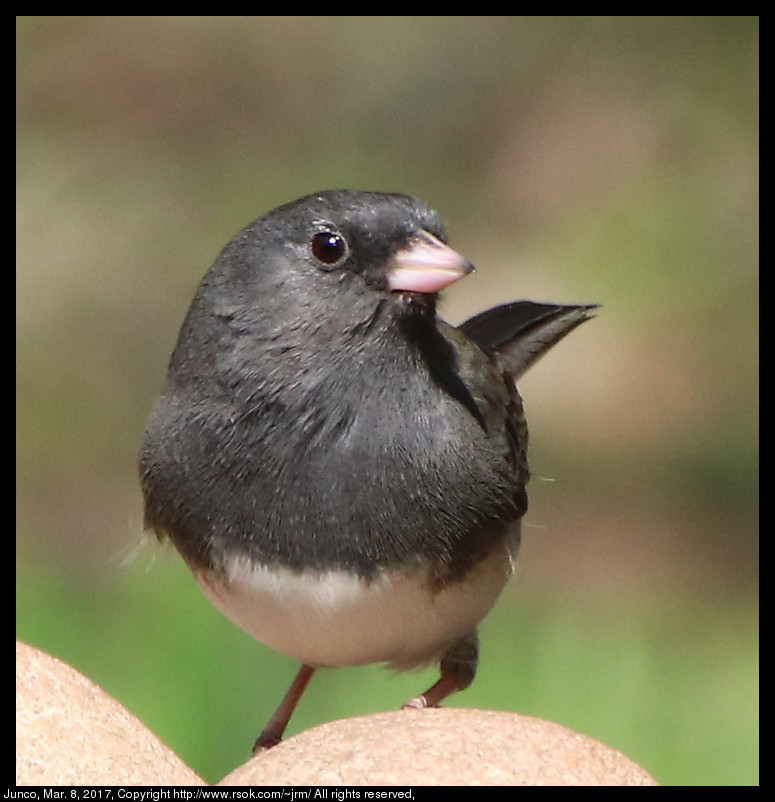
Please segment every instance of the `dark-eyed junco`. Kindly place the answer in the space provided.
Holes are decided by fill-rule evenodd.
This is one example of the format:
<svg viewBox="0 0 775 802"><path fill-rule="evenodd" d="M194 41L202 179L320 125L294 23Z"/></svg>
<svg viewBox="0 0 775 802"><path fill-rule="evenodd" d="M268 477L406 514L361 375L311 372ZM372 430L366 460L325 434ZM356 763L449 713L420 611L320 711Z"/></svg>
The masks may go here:
<svg viewBox="0 0 775 802"><path fill-rule="evenodd" d="M167 384L151 415L139 460L147 526L174 543L209 599L234 623L265 644L303 664L283 702L256 742L256 750L277 744L315 667L381 663L400 670L439 661L440 680L405 706L430 707L472 682L478 661L477 625L491 608L511 574L519 542L519 523L527 508L527 427L514 381L542 354L590 315L591 306L569 306L520 301L485 311L455 329L436 317L437 292L474 269L447 244L442 222L427 206L406 195L340 190L310 195L275 209L246 227L224 249L202 281L182 327L169 367Z"/></svg>

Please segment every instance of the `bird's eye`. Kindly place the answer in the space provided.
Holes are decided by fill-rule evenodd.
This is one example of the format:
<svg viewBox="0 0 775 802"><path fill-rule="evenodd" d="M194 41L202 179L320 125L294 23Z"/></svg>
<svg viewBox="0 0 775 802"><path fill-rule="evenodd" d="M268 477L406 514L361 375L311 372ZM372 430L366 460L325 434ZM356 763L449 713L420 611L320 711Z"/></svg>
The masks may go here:
<svg viewBox="0 0 775 802"><path fill-rule="evenodd" d="M347 253L347 244L344 238L340 234L329 231L322 231L317 233L312 237L311 244L311 249L315 258L322 263L329 266L333 266L341 262Z"/></svg>

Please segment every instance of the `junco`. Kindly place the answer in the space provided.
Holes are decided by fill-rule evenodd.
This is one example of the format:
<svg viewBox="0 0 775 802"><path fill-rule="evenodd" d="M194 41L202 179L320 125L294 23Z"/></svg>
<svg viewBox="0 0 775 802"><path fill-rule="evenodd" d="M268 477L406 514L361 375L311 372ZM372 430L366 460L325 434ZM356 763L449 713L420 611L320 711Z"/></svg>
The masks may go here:
<svg viewBox="0 0 775 802"><path fill-rule="evenodd" d="M447 244L443 224L431 209L407 195L337 190L307 196L282 206L251 223L226 246L199 286L171 358L166 386L151 415L139 461L147 526L176 546L211 602L249 635L303 664L289 692L256 742L255 751L277 744L315 667L385 663L399 671L439 661L440 680L404 707L430 707L473 682L478 659L477 625L490 610L512 572L527 504L527 427L514 380L554 344L590 316L591 306L568 306L519 301L485 311L456 328L436 317L438 292L474 268Z"/></svg>

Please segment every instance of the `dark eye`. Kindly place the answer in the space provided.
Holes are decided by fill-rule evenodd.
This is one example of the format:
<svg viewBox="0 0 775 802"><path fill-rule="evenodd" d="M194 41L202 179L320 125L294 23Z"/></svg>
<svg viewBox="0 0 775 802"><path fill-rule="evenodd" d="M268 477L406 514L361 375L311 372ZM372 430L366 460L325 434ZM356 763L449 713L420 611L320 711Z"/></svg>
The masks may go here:
<svg viewBox="0 0 775 802"><path fill-rule="evenodd" d="M327 231L322 231L317 233L312 237L311 244L311 249L313 254L316 259L326 265L334 265L340 262L347 253L347 244L344 238L338 233Z"/></svg>

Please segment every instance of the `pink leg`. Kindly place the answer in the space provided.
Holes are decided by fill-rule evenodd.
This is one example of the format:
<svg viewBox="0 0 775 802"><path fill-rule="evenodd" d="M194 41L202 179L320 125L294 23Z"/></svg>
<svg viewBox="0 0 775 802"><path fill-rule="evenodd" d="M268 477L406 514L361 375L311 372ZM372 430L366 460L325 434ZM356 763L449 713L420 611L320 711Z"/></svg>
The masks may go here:
<svg viewBox="0 0 775 802"><path fill-rule="evenodd" d="M254 755L280 743L285 729L315 670L312 666L302 665L290 687L279 706L256 741L253 750Z"/></svg>
<svg viewBox="0 0 775 802"><path fill-rule="evenodd" d="M442 701L452 694L469 686L475 677L478 660L478 639L475 633L458 640L446 653L440 663L441 678L423 694L410 700L401 707L405 709L421 709L438 706Z"/></svg>

